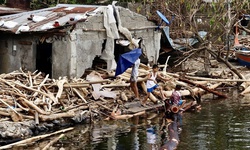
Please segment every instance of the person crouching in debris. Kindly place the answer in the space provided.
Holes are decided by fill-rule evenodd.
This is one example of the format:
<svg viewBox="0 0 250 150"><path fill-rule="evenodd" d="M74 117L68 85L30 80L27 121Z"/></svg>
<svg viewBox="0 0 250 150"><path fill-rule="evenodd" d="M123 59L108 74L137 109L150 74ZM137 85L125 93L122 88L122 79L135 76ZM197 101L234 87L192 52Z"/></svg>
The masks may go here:
<svg viewBox="0 0 250 150"><path fill-rule="evenodd" d="M156 89L160 90L160 92L162 100L165 100L166 98L163 93L163 91L162 87L158 85L156 79L159 78L165 81L171 80L169 78L165 78L159 73L158 72L159 68L157 64L154 64L152 68L152 72L149 73L147 77L146 88L147 86L147 94L145 98L141 103L141 105L145 107L146 105L147 100L150 94L151 93Z"/></svg>
<svg viewBox="0 0 250 150"><path fill-rule="evenodd" d="M175 89L172 93L171 98L170 96L170 101L172 105L171 107L171 111L177 115L174 115L174 121L178 123L178 132L181 132L182 128L182 112L184 111L183 107L186 101L181 99L181 95L180 91L181 89L181 85L176 85Z"/></svg>
<svg viewBox="0 0 250 150"><path fill-rule="evenodd" d="M180 110L182 110L184 105L186 101L187 100L182 100L180 91L181 89L181 85L176 85L175 89L172 93L171 98L170 96L170 101L172 104L173 105L178 106Z"/></svg>
<svg viewBox="0 0 250 150"><path fill-rule="evenodd" d="M139 94L137 84L137 82L139 71L138 71L140 63L140 58L138 58L135 62L132 68L130 80L130 86L135 95L135 100L139 100Z"/></svg>

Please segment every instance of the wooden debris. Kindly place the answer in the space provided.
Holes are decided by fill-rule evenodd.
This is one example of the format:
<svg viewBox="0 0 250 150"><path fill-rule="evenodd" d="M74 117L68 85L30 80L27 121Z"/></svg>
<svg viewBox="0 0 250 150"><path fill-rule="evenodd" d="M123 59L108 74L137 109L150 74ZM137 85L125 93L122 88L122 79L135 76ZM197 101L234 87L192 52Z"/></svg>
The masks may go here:
<svg viewBox="0 0 250 150"><path fill-rule="evenodd" d="M16 146L22 146L20 145L24 144L26 145L31 143L42 139L56 134L67 132L74 129L75 128L70 127L70 128L65 129L54 132L49 134L41 135L30 138L17 142L3 146L0 147L0 150L8 149L13 147Z"/></svg>
<svg viewBox="0 0 250 150"><path fill-rule="evenodd" d="M227 98L227 96L219 92L212 89L210 89L200 84L193 83L192 81L182 78L179 78L179 80L190 84L201 88L209 92L219 96L222 97Z"/></svg>
<svg viewBox="0 0 250 150"><path fill-rule="evenodd" d="M1 89L0 94L0 116L9 120L22 122L20 121L34 120L37 125L47 121L66 118L73 118L82 111L87 111L90 113L86 113L90 117L97 113L102 117L111 116L112 108L116 105L120 105L122 109L129 107L126 112L129 114L122 114L125 116L113 116L113 119L125 119L138 115L144 114L148 110L152 109L155 107L162 107L162 104L154 104L146 108L141 106L139 101L133 101L133 93L130 89L129 84L131 69L127 69L127 71L115 78L113 74L106 71L104 75L96 70L91 72L85 78L73 79L67 79L65 76L58 79L50 79L48 74L44 76L41 72L36 71L32 73L28 71L19 70L6 74L0 74L0 85ZM221 79L221 82L214 84L212 80L203 80L200 78L188 78L188 82L177 73L167 73L164 75L169 77L172 81L165 82L159 81L159 84L165 87L163 92L166 97L170 97L176 84L181 84L185 89L181 90L181 94L184 96L198 94L208 92L224 97L226 96L212 89L219 86L227 79ZM145 83L147 74L150 70L147 65L140 65L139 71L138 86L140 93L140 99L143 99L147 92ZM158 102L159 94L157 91L150 94L149 99L154 103ZM135 106L126 105L126 103L131 103L136 102ZM233 82L240 79L229 79ZM247 82L249 80L243 80Z"/></svg>

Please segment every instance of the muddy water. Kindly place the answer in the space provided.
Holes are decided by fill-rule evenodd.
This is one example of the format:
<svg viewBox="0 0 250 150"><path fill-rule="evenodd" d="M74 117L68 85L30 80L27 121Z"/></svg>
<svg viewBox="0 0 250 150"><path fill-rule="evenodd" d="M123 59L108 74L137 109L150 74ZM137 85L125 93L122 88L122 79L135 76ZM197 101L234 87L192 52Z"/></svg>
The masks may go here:
<svg viewBox="0 0 250 150"><path fill-rule="evenodd" d="M202 97L202 110L199 112L185 112L183 118L183 129L179 136L180 136L180 142L177 149L181 150L241 150L250 149L250 96L241 97L236 90L228 90L228 99L219 99L212 96L206 96ZM134 118L130 120L121 121L121 120L110 122L103 121L97 122L91 125L77 125L75 130L66 134L64 138L53 145L56 149L85 150L145 150L158 149L162 143L159 129L162 121L162 114L155 112L148 115L153 119L149 120L145 117L141 118ZM36 147L42 147L42 143L36 145ZM155 114L158 116L154 118Z"/></svg>

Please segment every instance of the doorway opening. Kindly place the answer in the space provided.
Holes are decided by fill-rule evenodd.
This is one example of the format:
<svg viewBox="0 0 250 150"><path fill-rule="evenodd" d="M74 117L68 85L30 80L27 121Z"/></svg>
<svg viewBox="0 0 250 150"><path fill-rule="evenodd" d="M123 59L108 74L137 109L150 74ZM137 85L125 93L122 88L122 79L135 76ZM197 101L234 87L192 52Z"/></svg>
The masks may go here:
<svg viewBox="0 0 250 150"><path fill-rule="evenodd" d="M37 43L37 47L36 62L36 68L37 70L42 72L46 74L46 75L49 74L50 79L52 76L52 43L45 43L47 42L40 43L40 41L38 45Z"/></svg>

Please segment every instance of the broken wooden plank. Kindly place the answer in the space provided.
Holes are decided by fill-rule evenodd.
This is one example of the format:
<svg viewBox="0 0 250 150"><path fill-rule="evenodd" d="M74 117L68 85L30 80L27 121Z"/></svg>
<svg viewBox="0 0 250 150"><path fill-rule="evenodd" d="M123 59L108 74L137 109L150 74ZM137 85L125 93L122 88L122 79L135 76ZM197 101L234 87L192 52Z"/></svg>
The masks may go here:
<svg viewBox="0 0 250 150"><path fill-rule="evenodd" d="M204 89L204 90L214 94L220 97L227 98L227 96L219 92L212 89L210 89L204 86L205 85L197 84L187 79L181 78L179 78L179 80L187 83L200 88Z"/></svg>

